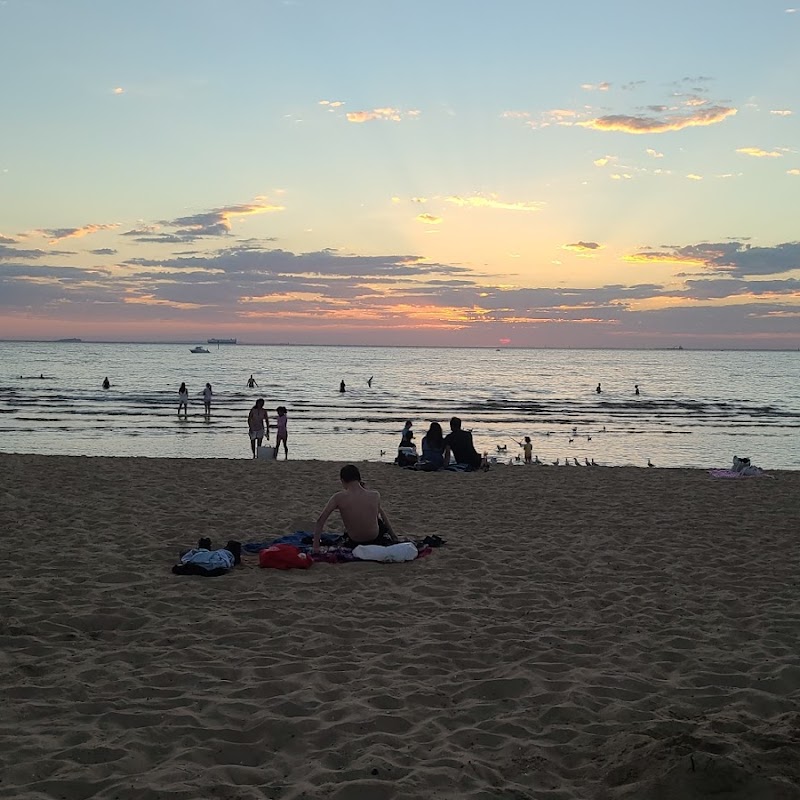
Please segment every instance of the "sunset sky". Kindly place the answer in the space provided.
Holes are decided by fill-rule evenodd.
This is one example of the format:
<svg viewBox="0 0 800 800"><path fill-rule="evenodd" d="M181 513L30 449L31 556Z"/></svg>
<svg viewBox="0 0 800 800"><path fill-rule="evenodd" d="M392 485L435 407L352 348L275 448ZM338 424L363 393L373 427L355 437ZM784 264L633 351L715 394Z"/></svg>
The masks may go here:
<svg viewBox="0 0 800 800"><path fill-rule="evenodd" d="M0 0L0 338L175 341L235 336L244 342L454 345L771 348L800 346L800 7L772 0L607 0L426 0Z"/></svg>

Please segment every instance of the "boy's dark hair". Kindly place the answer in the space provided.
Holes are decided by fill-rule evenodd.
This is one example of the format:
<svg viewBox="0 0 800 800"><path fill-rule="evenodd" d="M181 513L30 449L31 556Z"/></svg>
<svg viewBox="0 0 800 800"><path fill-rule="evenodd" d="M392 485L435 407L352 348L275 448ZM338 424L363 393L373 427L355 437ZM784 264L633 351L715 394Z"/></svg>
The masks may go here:
<svg viewBox="0 0 800 800"><path fill-rule="evenodd" d="M360 472L357 466L349 464L341 468L340 473L340 480L345 483L356 482L361 482L361 477Z"/></svg>
<svg viewBox="0 0 800 800"><path fill-rule="evenodd" d="M460 418L454 416L450 420L450 427L452 431L461 430L461 422Z"/></svg>

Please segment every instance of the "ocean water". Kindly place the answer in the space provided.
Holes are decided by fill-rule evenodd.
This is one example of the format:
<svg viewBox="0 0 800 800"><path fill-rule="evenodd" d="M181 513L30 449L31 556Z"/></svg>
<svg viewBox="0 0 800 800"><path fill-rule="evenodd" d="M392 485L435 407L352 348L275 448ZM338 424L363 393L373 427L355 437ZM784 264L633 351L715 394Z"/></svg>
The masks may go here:
<svg viewBox="0 0 800 800"><path fill-rule="evenodd" d="M209 354L191 354L186 344L0 343L0 451L45 454L237 458L250 457L246 417L256 398L263 396L273 422L277 405L288 407L290 459L393 461L405 419L412 419L418 444L432 419L446 425L454 414L473 432L477 447L503 462L522 453L515 441L531 435L535 453L545 462L589 459L603 465L646 465L648 459L662 467L728 467L734 455L750 457L753 463L768 469L800 469L800 352L740 352L653 350L527 350L209 345ZM191 395L188 421L177 417L177 389L185 380ZM212 415L204 418L201 391L207 381L214 387ZM245 388L251 372L260 388ZM112 383L110 390L100 388L105 375ZM338 392L340 380L346 381L346 393Z"/></svg>

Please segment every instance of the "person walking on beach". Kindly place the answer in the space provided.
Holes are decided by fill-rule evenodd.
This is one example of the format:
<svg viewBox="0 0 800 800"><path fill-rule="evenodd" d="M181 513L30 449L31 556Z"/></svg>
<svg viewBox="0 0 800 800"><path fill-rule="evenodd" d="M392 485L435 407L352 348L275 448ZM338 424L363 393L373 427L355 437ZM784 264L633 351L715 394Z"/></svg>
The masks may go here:
<svg viewBox="0 0 800 800"><path fill-rule="evenodd" d="M203 396L204 406L204 410L205 416L210 416L211 408L211 402L213 394L212 387L210 383L206 383L205 387L201 393L198 393Z"/></svg>
<svg viewBox="0 0 800 800"><path fill-rule="evenodd" d="M346 385L344 380L341 380L339 390L340 393L345 393L346 389Z"/></svg>
<svg viewBox="0 0 800 800"><path fill-rule="evenodd" d="M252 374L251 375L247 382L247 388L251 388L250 389L258 387L258 385L254 378Z"/></svg>
<svg viewBox="0 0 800 800"><path fill-rule="evenodd" d="M276 428L276 443L274 451L274 458L277 460L281 441L284 447L285 459L288 460L288 449L287 442L288 438L287 427L288 420L286 407L280 405L276 410L277 415Z"/></svg>
<svg viewBox="0 0 800 800"><path fill-rule="evenodd" d="M249 435L252 454L255 459L257 456L257 447L261 447L264 436L269 442L269 424L267 412L264 406L264 398L258 398L249 413L248 419Z"/></svg>
<svg viewBox="0 0 800 800"><path fill-rule="evenodd" d="M178 392L179 403L178 410L178 416L180 417L182 407L184 411L184 416L188 417L188 406L189 394L185 382L182 382Z"/></svg>

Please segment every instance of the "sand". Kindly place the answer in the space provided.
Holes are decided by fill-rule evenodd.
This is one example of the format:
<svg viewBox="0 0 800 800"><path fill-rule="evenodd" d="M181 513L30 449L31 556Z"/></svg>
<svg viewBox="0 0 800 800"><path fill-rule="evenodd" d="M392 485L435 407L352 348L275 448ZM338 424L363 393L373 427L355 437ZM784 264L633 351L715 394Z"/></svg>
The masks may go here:
<svg viewBox="0 0 800 800"><path fill-rule="evenodd" d="M776 480L716 481L700 470L496 466L486 474L418 474L387 465L361 465L369 485L380 489L397 530L410 536L443 535L449 544L409 564L318 564L308 571L260 570L252 557L231 574L211 580L170 574L178 552L206 534L216 541L264 539L307 527L337 485L338 463L120 459L0 455L0 521L5 559L0 630L0 798L141 799L160 798L331 798L335 800L629 798L800 798L800 525L800 473L775 473Z"/></svg>

